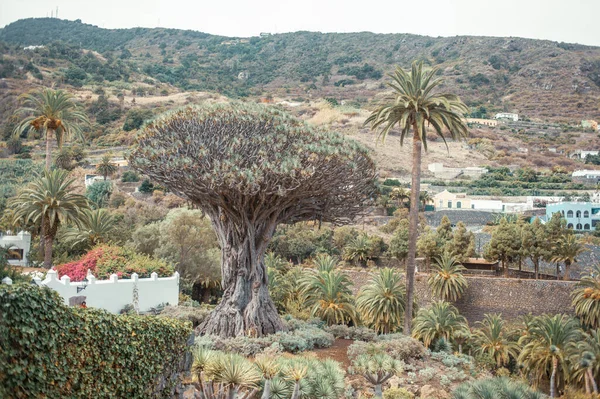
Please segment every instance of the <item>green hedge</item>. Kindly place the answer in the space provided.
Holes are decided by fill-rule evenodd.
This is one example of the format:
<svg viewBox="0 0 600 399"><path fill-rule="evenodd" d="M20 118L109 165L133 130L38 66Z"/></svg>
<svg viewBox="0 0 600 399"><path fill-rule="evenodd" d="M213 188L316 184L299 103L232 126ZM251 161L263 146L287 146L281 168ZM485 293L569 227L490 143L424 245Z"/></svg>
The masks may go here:
<svg viewBox="0 0 600 399"><path fill-rule="evenodd" d="M65 307L58 293L46 287L42 288L28 284L17 284L12 286L0 285L0 382L0 398L10 398L169 398L176 382L174 378L188 350L187 341L191 334L191 323L170 319L145 316L114 315L102 310Z"/></svg>

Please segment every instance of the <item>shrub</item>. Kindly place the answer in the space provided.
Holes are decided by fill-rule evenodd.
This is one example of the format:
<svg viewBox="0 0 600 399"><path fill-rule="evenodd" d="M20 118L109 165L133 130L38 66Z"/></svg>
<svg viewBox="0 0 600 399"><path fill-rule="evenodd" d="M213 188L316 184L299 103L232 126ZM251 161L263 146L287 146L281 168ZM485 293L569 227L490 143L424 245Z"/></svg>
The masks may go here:
<svg viewBox="0 0 600 399"><path fill-rule="evenodd" d="M391 334L387 335L378 336L376 341L369 343L361 341L357 341L348 347L348 356L352 359L364 354L375 353L385 353L397 360L407 361L410 359L415 359L422 358L425 354L425 349L422 343L410 337L400 334Z"/></svg>
<svg viewBox="0 0 600 399"><path fill-rule="evenodd" d="M194 328L204 321L211 311L210 307L202 306L184 306L181 305L177 306L165 306L164 308L158 316L159 317L173 318L178 320L191 322Z"/></svg>
<svg viewBox="0 0 600 399"><path fill-rule="evenodd" d="M362 341L369 342L374 341L377 336L375 331L366 327L358 327L354 326L350 327L346 325L333 325L325 327L325 331L329 332L336 338L349 339Z"/></svg>
<svg viewBox="0 0 600 399"><path fill-rule="evenodd" d="M163 260L154 259L146 255L138 254L132 250L110 245L99 245L91 250L78 261L57 266L56 269L60 278L64 275L70 276L71 281L81 281L86 277L88 268L97 279L108 279L111 274L116 274L121 278L130 278L133 273L137 273L140 278L145 278L150 277L153 272L157 273L159 277L168 277L172 275L174 271L173 267Z"/></svg>
<svg viewBox="0 0 600 399"><path fill-rule="evenodd" d="M333 335L319 328L314 325L296 320L294 323L298 327L286 332L280 332L263 337L251 338L246 336L231 338L224 338L210 335L206 336L197 344L203 346L218 350L237 353L244 356L253 356L275 345L283 351L293 353L297 353L318 348L330 347L334 341Z"/></svg>
<svg viewBox="0 0 600 399"><path fill-rule="evenodd" d="M122 174L121 179L121 181L124 182L138 182L139 180L139 176L136 172L132 171L126 171Z"/></svg>
<svg viewBox="0 0 600 399"><path fill-rule="evenodd" d="M57 292L45 287L41 288L30 284L18 284L10 286L0 285L0 364L0 374L3 380L0 386L0 397L21 398L41 397L52 398L170 398L181 359L187 352L187 341L191 332L189 323L144 316L116 316L103 310L66 307Z"/></svg>
<svg viewBox="0 0 600 399"><path fill-rule="evenodd" d="M383 394L383 399L414 399L415 395L403 388L399 388L395 387L397 388L390 388L384 391Z"/></svg>

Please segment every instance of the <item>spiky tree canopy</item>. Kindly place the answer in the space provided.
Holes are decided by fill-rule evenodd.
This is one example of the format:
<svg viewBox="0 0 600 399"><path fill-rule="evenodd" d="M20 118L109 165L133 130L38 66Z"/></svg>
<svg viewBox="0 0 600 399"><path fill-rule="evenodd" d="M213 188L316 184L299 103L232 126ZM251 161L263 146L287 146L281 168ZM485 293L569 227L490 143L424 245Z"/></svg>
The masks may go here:
<svg viewBox="0 0 600 399"><path fill-rule="evenodd" d="M314 130L302 122L275 108L237 103L184 108L169 114L146 125L130 158L132 165L175 193L199 205L210 218L218 238L222 252L222 273L223 299L206 321L200 326L201 332L229 336L270 334L284 328L267 290L268 279L264 261L264 254L278 224L315 219L321 221L337 223L350 221L361 211L375 189L375 166L366 149L341 135Z"/></svg>
<svg viewBox="0 0 600 399"><path fill-rule="evenodd" d="M302 122L275 108L237 103L224 105L208 105L181 109L154 121L146 126L130 159L133 166L176 193L198 204L206 211L236 220L269 218L278 223L316 219L332 222L348 222L362 209L362 205L374 190L373 180L375 175L374 164L366 149L338 134L314 130Z"/></svg>

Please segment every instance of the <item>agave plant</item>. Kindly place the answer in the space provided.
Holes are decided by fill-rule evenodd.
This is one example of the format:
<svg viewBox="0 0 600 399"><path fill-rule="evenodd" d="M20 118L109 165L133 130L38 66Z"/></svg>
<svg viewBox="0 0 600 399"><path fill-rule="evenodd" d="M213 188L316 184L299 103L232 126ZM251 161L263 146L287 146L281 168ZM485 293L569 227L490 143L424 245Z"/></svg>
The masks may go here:
<svg viewBox="0 0 600 399"><path fill-rule="evenodd" d="M475 329L473 333L473 337L475 352L479 354L486 354L492 357L495 361L498 368L507 365L511 358L516 359L518 355L518 345L506 327L505 322L499 314L486 314L482 322L478 322L479 328Z"/></svg>
<svg viewBox="0 0 600 399"><path fill-rule="evenodd" d="M434 301L429 308L420 309L417 314L413 322L413 337L417 339L421 339L428 348L433 342L440 338L444 338L449 341L453 340L454 336L457 332L467 330L468 328L467 321L458 311L454 306L447 302L443 301Z"/></svg>
<svg viewBox="0 0 600 399"><path fill-rule="evenodd" d="M375 355L360 355L352 362L352 373L362 375L368 382L374 386L375 393L375 397L381 399L382 397L382 385L396 375L402 372L403 368L403 363L386 354L377 354Z"/></svg>
<svg viewBox="0 0 600 399"><path fill-rule="evenodd" d="M531 323L528 334L521 337L518 343L524 347L519 355L518 360L528 374L538 383L545 377L550 377L550 396L555 398L557 385L566 379L566 364L572 344L581 338L582 333L577 320L565 315L558 314L553 316L547 315L535 317Z"/></svg>
<svg viewBox="0 0 600 399"><path fill-rule="evenodd" d="M468 285L467 281L461 271L466 270L463 265L457 262L454 258L447 254L444 254L436 260L432 266L433 270L428 279L428 283L433 295L442 300L457 301L463 294Z"/></svg>
<svg viewBox="0 0 600 399"><path fill-rule="evenodd" d="M372 276L368 283L363 287L358 296L356 302L358 311L364 323L375 330L386 334L395 331L401 327L402 319L404 314L406 295L405 288L400 274L390 268L384 268Z"/></svg>
<svg viewBox="0 0 600 399"><path fill-rule="evenodd" d="M356 315L353 297L351 289L352 283L348 277L344 273L335 270L331 271L324 271L312 272L302 279L300 283L305 297L306 304L311 310L311 315L320 318L328 323L328 325L341 324L345 324L350 321L356 322Z"/></svg>
<svg viewBox="0 0 600 399"><path fill-rule="evenodd" d="M585 324L595 329L600 328L600 264L596 264L582 277L576 288L572 293L572 299L576 314L581 320Z"/></svg>
<svg viewBox="0 0 600 399"><path fill-rule="evenodd" d="M569 361L572 367L570 375L572 381L580 384L583 382L587 394L593 393L598 394L598 385L596 380L596 376L600 375L600 332L597 330L592 330L588 333L586 333L584 339L571 344L570 350L571 354Z"/></svg>
<svg viewBox="0 0 600 399"><path fill-rule="evenodd" d="M532 390L529 386L524 383L504 377L496 377L466 382L458 386L454 391L452 395L452 399L542 399L546 396L536 391Z"/></svg>

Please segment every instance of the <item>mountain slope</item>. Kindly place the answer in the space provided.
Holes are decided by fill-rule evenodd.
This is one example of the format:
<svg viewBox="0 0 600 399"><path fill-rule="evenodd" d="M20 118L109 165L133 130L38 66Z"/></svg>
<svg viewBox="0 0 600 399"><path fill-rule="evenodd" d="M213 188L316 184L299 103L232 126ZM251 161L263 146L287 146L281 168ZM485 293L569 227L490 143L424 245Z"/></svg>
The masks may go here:
<svg viewBox="0 0 600 399"><path fill-rule="evenodd" d="M232 96L264 96L273 95L306 98L331 97L340 100L352 100L358 105L364 105L384 90L384 74L397 65L408 67L413 60L423 60L430 65L438 67L446 79L445 90L456 92L472 107L474 116L486 116L498 111L512 111L527 117L541 120L578 122L583 119L600 119L600 48L547 41L514 38L466 37L436 38L405 34L343 33L323 33L300 32L249 38L230 38L183 30L138 28L109 30L82 23L48 18L19 20L0 30L0 41L19 46L48 45L56 41L67 43L73 47L97 51L105 58L116 60L133 73L146 75L164 84L174 85L183 90L215 91ZM89 81L94 74L84 70Z"/></svg>

